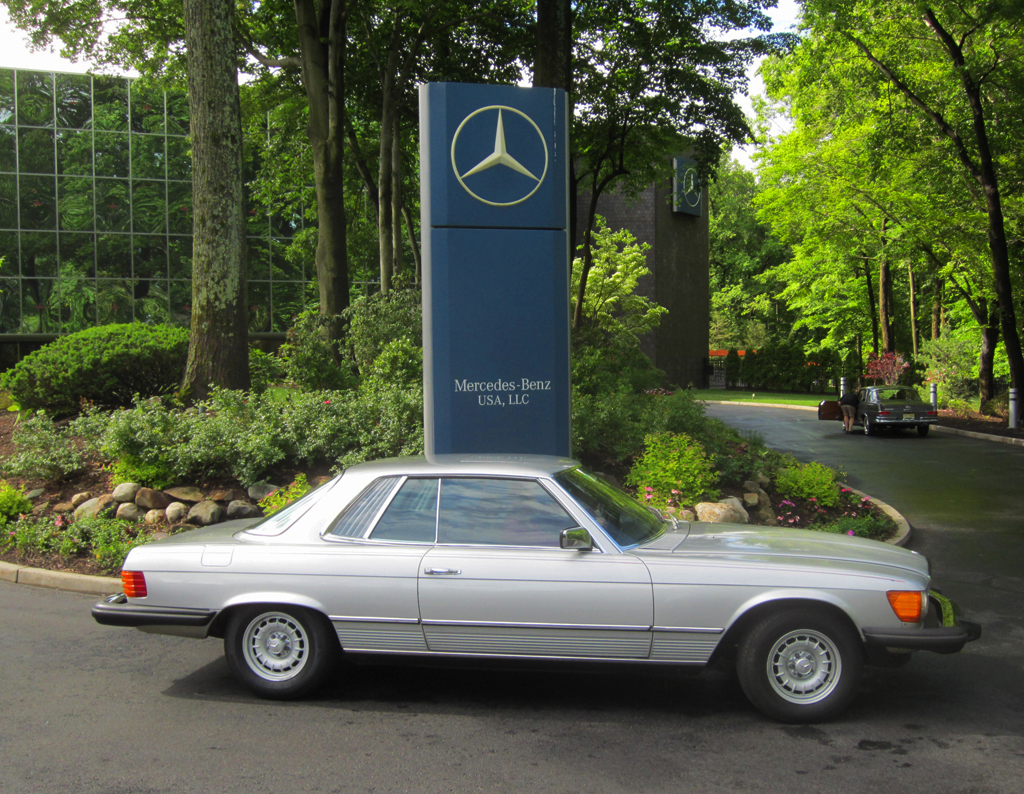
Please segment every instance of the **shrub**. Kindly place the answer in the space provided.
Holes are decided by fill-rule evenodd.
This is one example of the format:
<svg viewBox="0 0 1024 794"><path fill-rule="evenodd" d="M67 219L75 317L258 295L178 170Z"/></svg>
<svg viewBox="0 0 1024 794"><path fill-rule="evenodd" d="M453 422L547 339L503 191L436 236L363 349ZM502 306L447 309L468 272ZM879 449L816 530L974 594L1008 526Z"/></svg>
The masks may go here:
<svg viewBox="0 0 1024 794"><path fill-rule="evenodd" d="M692 503L704 497L714 499L718 498L718 492L713 487L718 477L710 459L701 446L685 434L675 434L666 432L646 436L644 454L637 460L626 479L627 484L636 487L643 500L657 507L667 506L670 502L683 503Z"/></svg>
<svg viewBox="0 0 1024 794"><path fill-rule="evenodd" d="M592 467L604 470L609 463L630 462L643 452L644 436L659 426L657 417L659 407L664 398L638 394L624 389L596 394L581 393L574 387L572 406L572 436L573 454Z"/></svg>
<svg viewBox="0 0 1024 794"><path fill-rule="evenodd" d="M7 474L28 479L41 479L49 481L60 481L84 469L87 463L87 456L72 430L67 427L59 427L42 411L21 418L15 428L12 437L15 453L0 465Z"/></svg>
<svg viewBox="0 0 1024 794"><path fill-rule="evenodd" d="M26 496L23 490L17 487L9 485L6 481L0 480L0 526L20 515L32 512L32 503Z"/></svg>
<svg viewBox="0 0 1024 794"><path fill-rule="evenodd" d="M395 281L395 287L386 293L378 293L356 299L342 315L349 323L348 343L356 365L364 375L389 343L401 338L408 339L414 347L422 347L422 332L421 293L416 286L407 286L400 276Z"/></svg>
<svg viewBox="0 0 1024 794"><path fill-rule="evenodd" d="M275 356L267 353L257 348L251 348L249 352L249 364L251 388L254 393L263 393L270 385L282 382L287 376L285 369L281 361Z"/></svg>
<svg viewBox="0 0 1024 794"><path fill-rule="evenodd" d="M100 326L62 337L27 356L12 369L0 376L0 385L8 391L21 408L30 410L45 409L57 415L73 414L83 401L111 407L130 405L136 394L145 397L170 393L180 381L187 357L188 333L187 329L134 324Z"/></svg>
<svg viewBox="0 0 1024 794"><path fill-rule="evenodd" d="M814 499L823 506L832 507L839 505L840 493L836 479L836 471L817 462L798 464L780 470L775 477L775 485L780 494L792 499Z"/></svg>
<svg viewBox="0 0 1024 794"><path fill-rule="evenodd" d="M883 541L893 537L896 533L897 528L894 522L887 517L874 514L870 514L859 517L843 517L832 523L813 528L824 531Z"/></svg>
<svg viewBox="0 0 1024 794"><path fill-rule="evenodd" d="M300 314L292 328L287 331L287 342L280 347L279 356L288 380L308 389L346 389L355 385L355 376L349 363L341 361L337 355L337 343L328 341L324 335L325 326L330 323L331 318L319 315L314 309Z"/></svg>

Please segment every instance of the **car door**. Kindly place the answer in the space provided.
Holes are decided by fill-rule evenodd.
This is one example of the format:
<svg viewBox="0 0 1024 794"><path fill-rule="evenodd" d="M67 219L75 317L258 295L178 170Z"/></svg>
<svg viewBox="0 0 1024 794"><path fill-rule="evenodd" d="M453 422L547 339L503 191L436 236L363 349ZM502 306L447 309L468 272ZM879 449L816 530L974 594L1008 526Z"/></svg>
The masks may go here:
<svg viewBox="0 0 1024 794"><path fill-rule="evenodd" d="M429 651L447 654L577 658L640 659L650 656L653 609L652 583L645 565L630 555L612 552L568 550L559 548L559 533L578 524L539 480L495 477L450 477L440 480L437 544L424 556L419 576L420 614Z"/></svg>

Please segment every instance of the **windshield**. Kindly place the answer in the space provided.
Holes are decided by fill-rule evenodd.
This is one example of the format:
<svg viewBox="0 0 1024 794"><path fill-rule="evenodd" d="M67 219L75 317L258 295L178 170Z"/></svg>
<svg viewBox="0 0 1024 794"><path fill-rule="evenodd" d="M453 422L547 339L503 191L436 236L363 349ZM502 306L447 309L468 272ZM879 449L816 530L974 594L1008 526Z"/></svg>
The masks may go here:
<svg viewBox="0 0 1024 794"><path fill-rule="evenodd" d="M882 400L920 401L920 399L915 389L907 387L892 387L894 388L877 389L877 399Z"/></svg>
<svg viewBox="0 0 1024 794"><path fill-rule="evenodd" d="M609 535L620 547L630 547L649 542L667 531L665 522L626 493L614 487L604 480L581 467L565 470L554 475L554 479Z"/></svg>

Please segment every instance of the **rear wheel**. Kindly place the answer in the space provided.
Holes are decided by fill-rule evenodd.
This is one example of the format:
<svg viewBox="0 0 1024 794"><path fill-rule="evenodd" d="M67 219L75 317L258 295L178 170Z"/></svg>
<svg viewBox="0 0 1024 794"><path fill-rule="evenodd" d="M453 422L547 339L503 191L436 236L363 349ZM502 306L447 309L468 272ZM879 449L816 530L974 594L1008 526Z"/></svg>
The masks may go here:
<svg viewBox="0 0 1024 794"><path fill-rule="evenodd" d="M870 436L875 435L877 430L875 426L868 415L864 415L862 422L863 424L863 430L865 435Z"/></svg>
<svg viewBox="0 0 1024 794"><path fill-rule="evenodd" d="M301 697L319 686L336 662L340 651L337 638L325 616L300 607L254 606L238 610L230 619L225 636L225 654L231 670L245 686L259 696L274 699L288 699Z"/></svg>
<svg viewBox="0 0 1024 794"><path fill-rule="evenodd" d="M919 436L923 437L927 437L930 429L928 425L918 425L917 430Z"/></svg>
<svg viewBox="0 0 1024 794"><path fill-rule="evenodd" d="M812 723L834 717L844 709L854 695L863 664L863 652L855 633L837 618L811 609L786 611L764 617L753 626L740 643L737 660L737 670L742 687L753 705L766 715L782 722Z"/></svg>

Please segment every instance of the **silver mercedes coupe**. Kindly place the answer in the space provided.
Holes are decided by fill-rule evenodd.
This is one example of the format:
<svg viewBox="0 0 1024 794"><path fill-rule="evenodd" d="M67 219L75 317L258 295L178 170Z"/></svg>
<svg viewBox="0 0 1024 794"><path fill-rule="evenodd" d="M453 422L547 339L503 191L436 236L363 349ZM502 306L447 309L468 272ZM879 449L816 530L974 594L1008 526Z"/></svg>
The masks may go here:
<svg viewBox="0 0 1024 794"><path fill-rule="evenodd" d="M929 562L917 553L878 542L820 532L678 521L651 510L572 460L540 456L476 455L381 460L353 467L270 517L187 531L131 550L122 573L124 592L96 604L91 612L98 623L195 638L220 637L232 672L259 697L296 698L316 689L343 653L588 661L704 666L721 656L735 660L742 688L756 708L777 720L807 723L836 716L854 696L863 663L899 666L917 649L953 654L981 635L980 626L960 619L954 604L930 588Z"/></svg>

